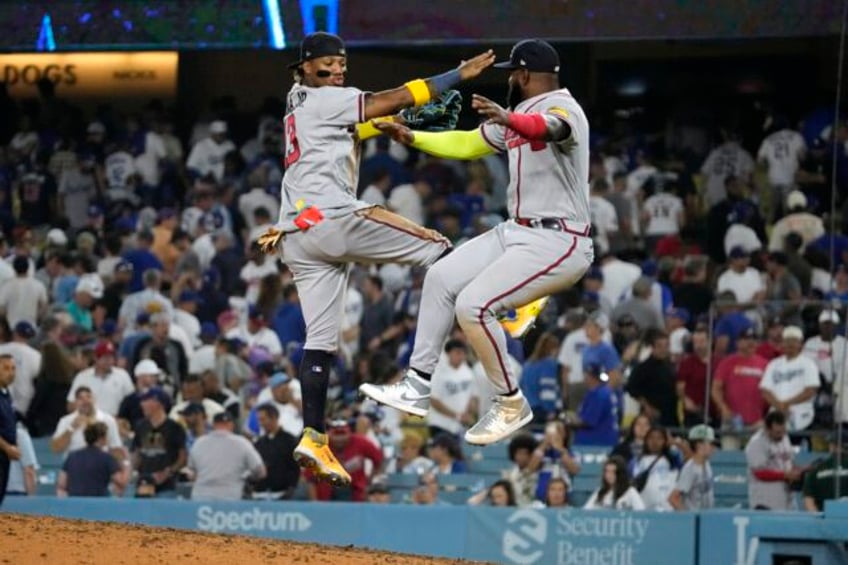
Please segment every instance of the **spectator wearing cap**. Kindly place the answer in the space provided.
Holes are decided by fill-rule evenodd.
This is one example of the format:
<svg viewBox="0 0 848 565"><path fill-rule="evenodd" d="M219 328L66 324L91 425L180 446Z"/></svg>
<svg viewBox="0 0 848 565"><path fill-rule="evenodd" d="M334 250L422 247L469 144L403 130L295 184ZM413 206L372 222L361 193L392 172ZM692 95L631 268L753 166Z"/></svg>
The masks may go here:
<svg viewBox="0 0 848 565"><path fill-rule="evenodd" d="M218 181L222 180L224 175L224 156L237 148L227 137L228 130L226 121L216 120L209 125L209 136L197 142L192 148L187 159L186 166L191 174L201 177L211 174Z"/></svg>
<svg viewBox="0 0 848 565"><path fill-rule="evenodd" d="M75 376L67 398L69 411L74 409L76 388L85 387L91 390L97 401L97 407L111 416L117 415L122 399L134 392L135 388L129 375L124 369L115 366L115 347L111 342L103 340L98 342L94 348L95 365L81 371Z"/></svg>
<svg viewBox="0 0 848 565"><path fill-rule="evenodd" d="M557 417L563 408L565 400L562 383L560 379L560 370L556 358L560 344L558 339L553 333L545 332L537 339L533 351L526 361L521 370L521 377L519 384L522 392L530 405L534 415L534 423L544 423ZM486 411L478 411L479 414Z"/></svg>
<svg viewBox="0 0 848 565"><path fill-rule="evenodd" d="M223 412L214 417L213 430L208 434L198 439L190 451L188 462L188 468L194 476L191 498L195 500L242 500L246 481L264 479L268 473L261 456L250 441L242 436L233 433L234 425L231 415Z"/></svg>
<svg viewBox="0 0 848 565"><path fill-rule="evenodd" d="M714 476L709 460L714 452L715 434L714 429L703 423L690 429L688 439L693 453L691 458L686 462L681 470L674 488L669 497L668 501L675 510L682 511L694 511L710 509L714 506Z"/></svg>
<svg viewBox="0 0 848 565"><path fill-rule="evenodd" d="M102 302L106 308L107 316L112 319L119 319L121 309L123 304L130 295L130 283L132 279L134 268L132 264L124 259L119 259L116 263L111 277L112 282L107 285L104 291L104 296Z"/></svg>
<svg viewBox="0 0 848 565"><path fill-rule="evenodd" d="M618 304L613 310L611 318L613 322L617 323L620 318L625 315L630 315L639 327L644 330L651 329L663 330L664 326L663 320L651 300L653 280L647 277L642 276L633 283L632 290L632 297Z"/></svg>
<svg viewBox="0 0 848 565"><path fill-rule="evenodd" d="M809 212L807 199L803 192L794 189L786 198L786 208L789 212L773 225L770 234L768 250L772 252L782 250L787 235L792 232L796 232L801 236L804 247L826 233L822 218Z"/></svg>
<svg viewBox="0 0 848 565"><path fill-rule="evenodd" d="M48 305L47 289L41 281L30 275L30 265L29 258L24 256L16 256L11 263L15 272L15 277L0 284L0 315L4 315L11 326L15 325L22 320L34 325L40 321L46 312Z"/></svg>
<svg viewBox="0 0 848 565"><path fill-rule="evenodd" d="M107 446L112 455L119 460L125 460L126 454L120 436L118 426L114 417L96 406L97 398L91 389L86 386L79 386L74 391L75 409L60 419L53 434L50 444L51 450L55 453L62 453L66 455L71 452L85 447L84 430L90 423L101 422L107 427Z"/></svg>
<svg viewBox="0 0 848 565"><path fill-rule="evenodd" d="M18 190L20 201L19 222L25 226L38 227L49 225L52 219L56 217L54 203L56 192L56 183L54 177L46 170L41 170L41 163L36 162L32 171L21 176Z"/></svg>
<svg viewBox="0 0 848 565"><path fill-rule="evenodd" d="M186 430L186 450L190 451L197 439L205 435L212 430L212 425L206 414L205 409L203 404L198 402L190 402L180 411L179 415Z"/></svg>
<svg viewBox="0 0 848 565"><path fill-rule="evenodd" d="M209 322L205 322L200 325L200 334L199 334L201 345L192 352L189 358L189 374L201 374L208 370L214 370L216 365L216 341L219 335L217 326L213 323Z"/></svg>
<svg viewBox="0 0 848 565"><path fill-rule="evenodd" d="M311 475L307 473L309 498L312 500L326 501L331 500L340 500L356 502L364 502L366 498L366 491L373 475L379 473L383 462L383 453L372 442L363 436L353 432L347 421L343 420L333 420L326 426L331 450L351 476L351 486L344 489L334 489L329 484L321 482L315 483Z"/></svg>
<svg viewBox="0 0 848 565"><path fill-rule="evenodd" d="M182 426L167 416L166 408L170 402L168 395L160 388L154 387L141 396L141 405L144 418L137 426L131 446L133 468L138 474L136 497L174 497L177 474L185 465L187 460L185 432Z"/></svg>
<svg viewBox="0 0 848 565"><path fill-rule="evenodd" d="M804 509L809 512L820 512L824 510L825 501L837 499L837 492L841 498L848 492L848 475L845 471L848 467L848 431L843 425L841 434L835 431L830 435L829 446L830 456L818 462L804 475L802 493L803 493Z"/></svg>
<svg viewBox="0 0 848 565"><path fill-rule="evenodd" d="M163 269L163 264L151 250L154 241L154 237L152 232L148 230L143 230L136 235L134 248L124 253L123 258L133 265L133 278L130 284L130 292L140 292L147 287L142 277L149 270L156 270L161 272Z"/></svg>
<svg viewBox="0 0 848 565"><path fill-rule="evenodd" d="M641 268L633 263L623 261L611 254L607 254L600 257L600 267L604 283L600 293L614 307L619 304L622 296L641 276Z"/></svg>
<svg viewBox="0 0 848 565"><path fill-rule="evenodd" d="M601 311L608 316L612 313L613 305L603 291L604 285L604 276L602 270L598 267L591 267L583 279L583 286L584 296L588 293L595 293L597 296L597 302Z"/></svg>
<svg viewBox="0 0 848 565"><path fill-rule="evenodd" d="M264 499L281 500L291 498L300 478L300 469L294 460L293 453L298 440L292 435L283 430L279 423L279 413L275 405L266 403L257 407L258 422L261 430L261 435L254 440L254 447L261 456L267 470L267 477L252 483L253 499Z"/></svg>
<svg viewBox="0 0 848 565"><path fill-rule="evenodd" d="M819 335L807 339L804 345L803 354L815 362L822 378L825 390L833 390L835 394L839 394L842 389L834 387L838 383L843 383L848 371L848 340L842 335L837 330L841 321L839 314L833 309L825 309L818 316ZM827 402L828 409L831 403ZM816 409L821 409L825 406L821 406Z"/></svg>
<svg viewBox="0 0 848 565"><path fill-rule="evenodd" d="M303 429L302 406L300 382L291 378L287 373L279 371L272 375L268 382L268 387L259 393L256 405L271 404L277 408L282 429L294 436L299 437ZM258 418L255 409L250 413L244 427L246 432L254 436L260 433Z"/></svg>
<svg viewBox="0 0 848 565"><path fill-rule="evenodd" d="M92 314L92 310L96 302L103 298L104 288L102 281L98 275L91 273L79 277L72 300L67 304L66 309L72 320L76 324L87 330L92 331L94 328Z"/></svg>
<svg viewBox="0 0 848 565"><path fill-rule="evenodd" d="M672 362L676 364L684 354L691 335L688 328L691 318L689 311L683 307L677 308L672 307L665 311L665 319L666 329L669 335L671 356Z"/></svg>
<svg viewBox="0 0 848 565"><path fill-rule="evenodd" d="M200 337L201 331L201 325L196 315L198 309L198 305L202 302L201 296L196 291L189 289L185 289L179 295L176 304L176 308L174 312L174 323L182 328L189 337L194 347L201 346L201 341Z"/></svg>
<svg viewBox="0 0 848 565"><path fill-rule="evenodd" d="M814 400L820 386L818 367L815 362L802 354L804 334L798 326L786 326L783 331L783 355L769 362L760 385L763 397L771 408L786 414L790 432L804 430L812 424L815 415Z"/></svg>
<svg viewBox="0 0 848 565"><path fill-rule="evenodd" d="M713 290L707 282L707 256L697 255L686 258L683 263L683 280L672 288L673 303L688 310L693 318L697 318L708 312L714 299Z"/></svg>
<svg viewBox="0 0 848 565"><path fill-rule="evenodd" d="M707 327L699 324L691 335L691 351L681 356L680 361L677 365L677 379L676 384L678 397L683 401L683 410L684 426L688 427L704 422L704 410L707 393L707 375L710 354ZM712 366L714 370L716 360L714 360Z"/></svg>
<svg viewBox="0 0 848 565"><path fill-rule="evenodd" d="M136 390L122 400L117 416L117 420L123 437L130 437L134 431L136 426L144 417L141 407L141 399L146 392L159 385L159 378L162 372L153 360L145 359L136 364L133 370L135 381Z"/></svg>
<svg viewBox="0 0 848 565"><path fill-rule="evenodd" d="M611 390L616 391L620 388L622 383L621 360L616 349L606 337L609 336L609 318L601 312L594 312L588 316L583 328L587 338L587 345L582 349L580 375L587 366L598 366L608 378L607 384ZM576 383L569 380L568 400L571 407L579 406L585 391L581 381Z"/></svg>
<svg viewBox="0 0 848 565"><path fill-rule="evenodd" d="M711 398L718 409L723 425L728 426L737 418L741 419L742 424L749 427L755 427L761 424L766 405L760 390L760 385L769 361L756 353L756 331L751 324L739 334L737 351L721 360L716 367L711 388Z"/></svg>
<svg viewBox="0 0 848 565"><path fill-rule="evenodd" d="M240 279L247 285L247 292L245 297L249 304L255 305L259 296L260 285L263 278L270 275L279 276L276 258L270 258L262 251L260 246L255 241L251 241L249 249L248 260L246 264L241 268L239 275Z"/></svg>
<svg viewBox="0 0 848 565"><path fill-rule="evenodd" d="M467 410L471 399L474 376L473 372L467 361L467 349L465 343L457 339L449 339L445 345L443 354L433 372L433 386L431 392L431 406L426 418L432 436L445 432L451 434L458 435L464 428L464 422L468 421Z"/></svg>
<svg viewBox="0 0 848 565"><path fill-rule="evenodd" d="M103 208L96 204L92 204L88 207L87 216L87 224L76 232L77 237L84 233L93 236L98 244L102 244L105 240L105 217Z"/></svg>
<svg viewBox="0 0 848 565"><path fill-rule="evenodd" d="M609 385L610 378L601 365L594 363L583 367L585 394L579 406L576 419L567 422L575 429L574 446L601 446L612 448L618 442L619 430L618 422L619 420L618 397Z"/></svg>
<svg viewBox="0 0 848 565"><path fill-rule="evenodd" d="M92 200L106 188L100 184L102 177L98 168L96 157L90 153L80 153L74 165L63 170L58 183L58 212L67 218L72 229L76 230L85 226L87 222L87 210Z"/></svg>
<svg viewBox="0 0 848 565"><path fill-rule="evenodd" d="M248 344L251 348L258 347L265 349L271 355L275 361L279 361L283 353L282 346L279 338L273 330L267 327L263 313L255 306L250 306L248 313L247 333L246 335Z"/></svg>
<svg viewBox="0 0 848 565"><path fill-rule="evenodd" d="M737 246L730 250L728 268L718 277L717 288L718 292L732 292L738 303L743 304L758 302L765 297L765 287L762 274L756 269L750 266L750 256L744 248Z"/></svg>
<svg viewBox="0 0 848 565"><path fill-rule="evenodd" d="M657 331L650 336L651 352L649 357L635 367L629 377L625 390L639 403L642 413L646 414L654 422L667 427L675 427L679 426L678 415L678 400L676 384L676 371L670 360L669 342L667 334Z"/></svg>
<svg viewBox="0 0 848 565"><path fill-rule="evenodd" d="M199 375L188 375L182 381L180 387L180 393L177 397L177 402L170 411L170 418L178 422L183 423L182 419L180 415L187 405L191 403L198 403L203 405L208 422L212 423L214 417L219 414L225 411L223 406L211 399L205 397L204 390L203 381Z"/></svg>
<svg viewBox="0 0 848 565"><path fill-rule="evenodd" d="M159 312L150 316L150 334L139 339L130 358L132 367L141 360L147 358L154 359L163 372L162 382L165 389L170 391L178 387L180 382L188 373L188 358L186 352L187 347L191 349L190 343L185 345L177 339L178 335L172 331L172 325L170 316L164 312Z"/></svg>
<svg viewBox="0 0 848 565"><path fill-rule="evenodd" d="M124 329L127 335L136 330L135 321L139 313L146 312L150 314L154 313L151 305L155 304L156 309L165 313L168 319L173 319L173 305L170 299L161 293L162 277L161 269L149 269L143 272L142 278L144 285L144 289L129 295L123 303L119 311L119 323Z"/></svg>
<svg viewBox="0 0 848 565"><path fill-rule="evenodd" d="M110 484L118 495L122 493L128 481L127 469L106 452L109 432L108 428L103 422L95 422L87 425L83 433L86 447L71 452L65 460L57 480L57 497L75 496L88 497L106 497L110 495L109 488Z"/></svg>
<svg viewBox="0 0 848 565"><path fill-rule="evenodd" d="M23 415L27 413L35 395L35 380L41 370L42 354L30 345L31 340L36 336L36 330L29 321L19 321L14 325L13 330L12 340L0 345L0 355L9 354L15 359L16 371L16 377L10 388L14 409Z"/></svg>

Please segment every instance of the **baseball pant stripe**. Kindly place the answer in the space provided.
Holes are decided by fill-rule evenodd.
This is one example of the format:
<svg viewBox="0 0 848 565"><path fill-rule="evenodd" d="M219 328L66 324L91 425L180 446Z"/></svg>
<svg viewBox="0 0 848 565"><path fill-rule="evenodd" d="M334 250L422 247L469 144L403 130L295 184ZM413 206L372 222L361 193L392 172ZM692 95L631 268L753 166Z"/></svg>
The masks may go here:
<svg viewBox="0 0 848 565"><path fill-rule="evenodd" d="M509 380L507 368L496 341L486 324L484 317L494 303L518 291L540 277L548 273L560 265L571 256L576 248L578 240L577 237L573 237L572 243L567 252L549 266L488 301L479 312L478 320L493 348L497 357L502 372L504 376L509 393L511 393L515 390Z"/></svg>

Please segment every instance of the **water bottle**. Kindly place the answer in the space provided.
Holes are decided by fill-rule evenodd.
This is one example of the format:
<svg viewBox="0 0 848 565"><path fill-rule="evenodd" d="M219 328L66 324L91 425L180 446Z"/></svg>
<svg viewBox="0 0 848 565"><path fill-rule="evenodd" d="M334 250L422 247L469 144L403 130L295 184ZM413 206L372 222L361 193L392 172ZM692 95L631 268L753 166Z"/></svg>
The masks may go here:
<svg viewBox="0 0 848 565"><path fill-rule="evenodd" d="M734 414L732 421L732 429L737 432L741 432L744 428L744 422L742 416L738 414Z"/></svg>

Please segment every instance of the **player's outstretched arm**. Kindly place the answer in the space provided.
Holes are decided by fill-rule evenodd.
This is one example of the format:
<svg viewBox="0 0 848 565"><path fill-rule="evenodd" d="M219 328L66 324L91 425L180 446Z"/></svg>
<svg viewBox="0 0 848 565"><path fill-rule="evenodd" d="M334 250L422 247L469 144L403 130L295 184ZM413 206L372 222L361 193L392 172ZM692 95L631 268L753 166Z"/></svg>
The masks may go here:
<svg viewBox="0 0 848 565"><path fill-rule="evenodd" d="M375 128L400 143L408 145L428 154L443 158L467 160L480 158L497 152L484 139L479 129L463 131L457 130L453 131L433 132L414 131L403 125L392 122L379 121L381 122L372 122Z"/></svg>
<svg viewBox="0 0 848 565"><path fill-rule="evenodd" d="M491 49L475 57L461 63L456 69L425 79L414 79L397 88L368 95L365 102L365 118L369 120L380 117L389 116L406 107L425 104L442 92L451 88L460 82L474 78L494 63L495 55Z"/></svg>
<svg viewBox="0 0 848 565"><path fill-rule="evenodd" d="M502 125L511 129L526 139L535 140L553 141L557 142L568 139L571 135L571 126L567 123L568 113L563 109L552 109L545 113L527 113L513 112L505 109L496 103L478 94L472 94L472 108L491 122Z"/></svg>

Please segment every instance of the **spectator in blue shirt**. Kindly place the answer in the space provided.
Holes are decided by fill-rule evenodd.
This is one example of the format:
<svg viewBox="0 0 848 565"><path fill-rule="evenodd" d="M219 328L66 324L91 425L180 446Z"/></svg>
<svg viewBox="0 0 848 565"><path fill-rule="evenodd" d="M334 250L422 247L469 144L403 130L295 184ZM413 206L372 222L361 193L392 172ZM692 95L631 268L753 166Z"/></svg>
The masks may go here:
<svg viewBox="0 0 848 565"><path fill-rule="evenodd" d="M584 366L585 384L587 388L587 392L580 406L578 414L578 420L572 423L576 429L574 445L614 447L619 439L618 414L618 398L607 385L608 377L599 364Z"/></svg>
<svg viewBox="0 0 848 565"><path fill-rule="evenodd" d="M116 491L121 492L127 483L127 474L117 460L108 452L104 450L107 443L107 426L101 422L95 422L88 425L84 431L84 436L87 447L71 452L64 463L57 482L57 496L108 497L110 483L115 486Z"/></svg>
<svg viewBox="0 0 848 565"><path fill-rule="evenodd" d="M277 335L284 350L293 342L301 344L305 342L305 323L297 289L294 284L289 284L283 290L283 303L279 306L272 319L271 326Z"/></svg>
<svg viewBox="0 0 848 565"><path fill-rule="evenodd" d="M621 359L614 346L603 339L604 334L607 330L609 323L608 317L598 310L590 315L585 323L584 328L589 344L582 349L582 363L584 367L598 365L609 377L608 386L615 391L621 387Z"/></svg>
<svg viewBox="0 0 848 565"><path fill-rule="evenodd" d="M714 329L715 351L716 355L725 355L736 352L736 341L741 334L752 326L752 321L737 307L735 294L728 290L719 294L717 302L719 307L720 315Z"/></svg>
<svg viewBox="0 0 848 565"><path fill-rule="evenodd" d="M143 290L144 286L142 278L144 272L150 269L154 269L160 271L164 270L163 266L159 259L150 250L154 241L153 233L148 230L144 230L136 235L136 248L129 251L124 254L124 259L133 265L133 277L130 283L130 292L137 292Z"/></svg>
<svg viewBox="0 0 848 565"><path fill-rule="evenodd" d="M520 388L530 405L534 415L534 422L543 423L556 418L563 406L563 398L557 356L560 346L559 341L553 334L546 332L539 337L532 353L524 365L520 382Z"/></svg>

